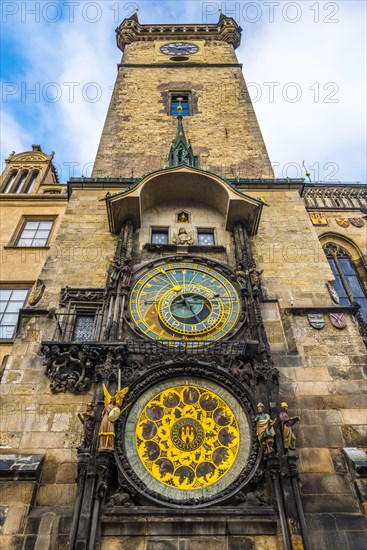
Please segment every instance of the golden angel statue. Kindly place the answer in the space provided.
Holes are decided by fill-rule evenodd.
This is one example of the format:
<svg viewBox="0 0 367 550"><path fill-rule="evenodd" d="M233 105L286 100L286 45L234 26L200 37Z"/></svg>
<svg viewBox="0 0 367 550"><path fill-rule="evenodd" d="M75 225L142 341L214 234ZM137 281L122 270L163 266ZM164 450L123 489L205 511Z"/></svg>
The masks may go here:
<svg viewBox="0 0 367 550"><path fill-rule="evenodd" d="M102 416L99 434L98 450L114 451L115 428L114 424L121 414L126 409L120 410L125 396L128 391L127 387L120 390L117 390L115 395L111 396L104 383L103 385L102 383L104 395L104 408L102 412Z"/></svg>

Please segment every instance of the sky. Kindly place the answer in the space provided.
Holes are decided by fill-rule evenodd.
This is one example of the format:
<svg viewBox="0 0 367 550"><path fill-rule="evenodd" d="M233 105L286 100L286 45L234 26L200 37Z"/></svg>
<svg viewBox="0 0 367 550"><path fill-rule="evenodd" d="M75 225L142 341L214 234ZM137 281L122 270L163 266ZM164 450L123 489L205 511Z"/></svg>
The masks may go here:
<svg viewBox="0 0 367 550"><path fill-rule="evenodd" d="M54 161L62 183L71 177L90 176L121 56L115 41L115 29L124 19L136 12L142 24L167 23L216 23L221 12L234 18L242 28L242 42L236 52L244 73L276 177L304 177L303 160L310 172L312 180L330 182L366 182L366 4L365 0L312 1L262 0L229 2L191 1L160 1L72 0L12 1L2 0L1 7L1 164L11 151L20 152L30 150L32 144L40 144L46 153L55 152Z"/></svg>

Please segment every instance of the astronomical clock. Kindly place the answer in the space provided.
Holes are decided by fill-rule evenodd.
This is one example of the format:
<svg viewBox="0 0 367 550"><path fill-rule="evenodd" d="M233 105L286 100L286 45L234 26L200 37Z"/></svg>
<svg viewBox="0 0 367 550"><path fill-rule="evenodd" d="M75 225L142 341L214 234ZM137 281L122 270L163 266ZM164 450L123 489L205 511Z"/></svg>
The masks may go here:
<svg viewBox="0 0 367 550"><path fill-rule="evenodd" d="M239 294L233 283L217 270L202 264L187 261L169 263L153 267L136 281L131 292L130 305L130 313L133 320L140 333L153 340L171 340L178 341L185 340L193 342L211 342L221 340L236 327L241 307Z"/></svg>
<svg viewBox="0 0 367 550"><path fill-rule="evenodd" d="M243 323L246 307L240 285L233 271L219 263L189 256L184 259L174 257L165 261L161 259L137 271L132 282L128 302L129 324L136 337L149 344L152 351L158 344L164 355L155 359L154 353L148 358L149 368L129 389L129 409L116 425L116 444L119 466L132 485L141 493L152 500L172 507L189 506L199 507L227 499L245 485L254 473L260 456L253 424L254 407L248 387L223 367L222 357L214 358L212 349L215 345L219 355L221 345L235 338ZM168 362L163 353L166 345L172 353ZM179 353L184 343L185 354Z"/></svg>

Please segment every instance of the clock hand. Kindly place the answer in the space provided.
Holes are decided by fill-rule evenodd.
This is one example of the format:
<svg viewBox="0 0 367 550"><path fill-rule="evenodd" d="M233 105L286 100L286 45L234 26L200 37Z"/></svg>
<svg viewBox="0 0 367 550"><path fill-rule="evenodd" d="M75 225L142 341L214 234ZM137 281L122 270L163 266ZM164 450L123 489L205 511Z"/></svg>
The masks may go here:
<svg viewBox="0 0 367 550"><path fill-rule="evenodd" d="M201 320L197 315L194 310L192 305L185 297L184 299L185 305L190 309L196 319L200 324Z"/></svg>

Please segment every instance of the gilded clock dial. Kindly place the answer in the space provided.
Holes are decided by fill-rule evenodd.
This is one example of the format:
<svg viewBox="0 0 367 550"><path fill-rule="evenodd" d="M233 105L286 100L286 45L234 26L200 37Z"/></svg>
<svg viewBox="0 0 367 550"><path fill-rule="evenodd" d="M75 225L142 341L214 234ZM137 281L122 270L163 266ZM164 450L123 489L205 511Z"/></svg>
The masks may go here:
<svg viewBox="0 0 367 550"><path fill-rule="evenodd" d="M175 42L167 44L160 47L160 52L167 55L175 56L188 55L197 53L199 49L197 45L191 43L183 42Z"/></svg>
<svg viewBox="0 0 367 550"><path fill-rule="evenodd" d="M128 413L124 433L124 446L127 459L135 473L149 490L159 493L163 499L168 498L184 503L193 498L213 498L235 481L248 462L252 443L250 424L248 416L234 395L223 387L210 380L188 376L175 378L157 383L144 392L132 406Z"/></svg>
<svg viewBox="0 0 367 550"><path fill-rule="evenodd" d="M216 270L206 266L192 262L175 262L154 268L137 280L132 290L130 300L130 311L132 319L142 332L148 337L155 340L201 340L214 341L223 338L234 326L238 319L240 311L240 301L238 293L232 283L223 275Z"/></svg>
<svg viewBox="0 0 367 550"><path fill-rule="evenodd" d="M216 393L196 385L177 385L158 393L146 405L138 418L135 441L137 453L146 470L160 482L170 487L182 489L200 489L218 481L230 470L237 456L240 440L239 427L234 413L230 406Z"/></svg>

